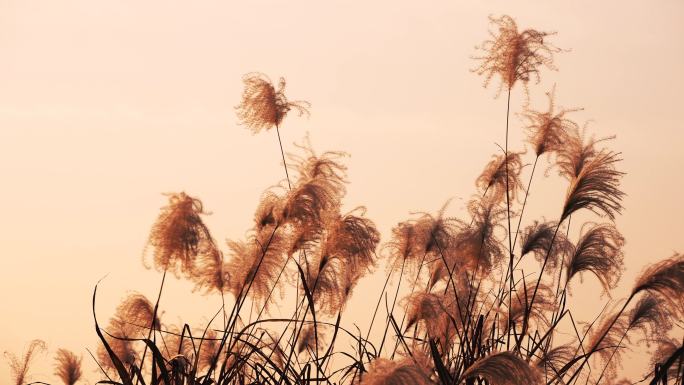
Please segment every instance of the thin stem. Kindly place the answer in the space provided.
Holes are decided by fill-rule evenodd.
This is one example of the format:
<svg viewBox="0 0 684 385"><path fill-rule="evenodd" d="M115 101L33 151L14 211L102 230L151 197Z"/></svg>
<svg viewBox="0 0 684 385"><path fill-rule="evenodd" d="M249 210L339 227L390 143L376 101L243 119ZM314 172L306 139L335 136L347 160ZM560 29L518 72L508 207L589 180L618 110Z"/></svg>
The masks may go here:
<svg viewBox="0 0 684 385"><path fill-rule="evenodd" d="M364 350L366 346L377 314L377 313L382 300L382 298L386 290L387 286L392 274L392 272L390 271L384 283L384 285L378 300L375 310L373 314L364 344ZM403 266L402 269L403 271Z"/></svg>
<svg viewBox="0 0 684 385"><path fill-rule="evenodd" d="M393 314L399 293L405 267L406 259L405 257L402 262L399 278L393 301L392 306L388 315L388 317ZM383 338L378 351L378 357L381 354L389 327L389 320L383 334ZM402 321L402 328L403 326L403 319Z"/></svg>
<svg viewBox="0 0 684 385"><path fill-rule="evenodd" d="M525 197L523 203L519 217L519 219L516 230L515 236L512 247L514 249L516 245L523 216L530 189L537 163L538 163L539 155L535 159L530 177L526 191Z"/></svg>
<svg viewBox="0 0 684 385"><path fill-rule="evenodd" d="M534 291L528 306L526 308L525 315L523 319L523 324L520 335L520 342L527 331L529 317L536 297L537 292L543 276L544 270L546 266L553 248L553 244L557 235L559 229L562 222L559 221L550 242L549 248L548 249L537 280Z"/></svg>
<svg viewBox="0 0 684 385"><path fill-rule="evenodd" d="M605 373L612 359L616 353L620 346L623 340L626 336L630 329L631 328L627 328L621 337L617 345L611 354L598 378L595 384L599 384Z"/></svg>
<svg viewBox="0 0 684 385"><path fill-rule="evenodd" d="M599 340L598 340L586 355L584 359L578 368L566 383L571 384L573 379L577 377L589 359L591 355L596 351L600 344L614 325L617 320L622 314L628 305L634 297L637 292L632 292L620 310L616 315L609 326L606 329Z"/></svg>
<svg viewBox="0 0 684 385"><path fill-rule="evenodd" d="M163 289L168 268L166 268L163 273L163 274L159 290L157 299L154 307L152 320L151 323L147 338L148 340L152 337L152 333L156 331L156 322L159 304L161 296ZM140 367L141 371L144 365L147 349L147 343L145 346L141 360ZM139 382L139 377L138 380Z"/></svg>
<svg viewBox="0 0 684 385"><path fill-rule="evenodd" d="M282 160L288 184L288 187L290 191L292 189L286 162L285 160L284 151L283 149L281 137L279 131L279 127L276 123L276 130L280 148Z"/></svg>
<svg viewBox="0 0 684 385"><path fill-rule="evenodd" d="M509 270L510 274L509 279L509 310L511 307L511 294L513 290L513 252L511 234L511 211L509 187L508 149L509 124L511 88L509 85L507 95L506 129L504 159L506 183L506 195L507 215L509 254ZM507 332L507 341L506 346L509 347L510 343L510 332ZM511 320L509 311L509 325Z"/></svg>

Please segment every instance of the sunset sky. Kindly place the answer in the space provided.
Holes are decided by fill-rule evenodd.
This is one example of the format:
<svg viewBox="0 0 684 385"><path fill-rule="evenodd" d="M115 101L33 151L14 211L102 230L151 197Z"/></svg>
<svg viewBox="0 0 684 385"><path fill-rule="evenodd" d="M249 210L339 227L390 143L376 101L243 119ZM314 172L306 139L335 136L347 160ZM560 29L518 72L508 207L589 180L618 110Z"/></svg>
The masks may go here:
<svg viewBox="0 0 684 385"><path fill-rule="evenodd" d="M476 191L474 180L504 139L506 98L496 98L496 83L483 89L483 78L473 73L475 47L488 37L488 15L509 14L520 27L558 32L548 39L564 50L554 58L559 71L543 70L541 84L530 84L530 104L536 109L546 109L545 93L555 84L558 105L585 109L570 116L598 137L617 135L607 146L621 153L625 212L615 223L626 238L625 273L613 299L622 298L643 266L684 250L682 183L684 127L681 110L684 79L684 2L680 1L372 1L206 1L198 2L66 0L58 1L0 1L0 310L0 350L21 353L31 339L45 339L51 351L36 366L31 379L53 381L51 355L60 346L84 355L86 378L97 379L94 365L84 348L95 349L97 341L90 306L93 287L105 274L98 295L98 317L104 323L124 294L134 290L154 298L162 275L142 266L142 255L150 227L167 199L161 193L184 191L201 199L211 215L205 218L216 240L244 239L262 191L284 178L277 138L272 130L255 135L238 123L234 108L240 101L243 74L253 71L287 79L287 96L312 102L310 118L288 115L281 130L285 151L294 152L308 132L315 151L346 151L349 185L344 208L364 205L387 241L391 227L416 212L436 212L450 197L449 215L463 216L466 202ZM171 278L160 303L169 322L202 323L216 311L221 299L190 292L192 284ZM553 170L536 174L524 223L541 217L558 218L566 184ZM344 319L365 331L384 278L384 266L358 286ZM590 320L609 297L599 298L597 280L588 276L574 288L572 300ZM511 99L511 149L525 150L520 114L526 96L518 86ZM5 359L0 364L0 383L10 381ZM528 145L525 163L535 160ZM628 368L636 379L642 369ZM587 214L585 220L604 220Z"/></svg>

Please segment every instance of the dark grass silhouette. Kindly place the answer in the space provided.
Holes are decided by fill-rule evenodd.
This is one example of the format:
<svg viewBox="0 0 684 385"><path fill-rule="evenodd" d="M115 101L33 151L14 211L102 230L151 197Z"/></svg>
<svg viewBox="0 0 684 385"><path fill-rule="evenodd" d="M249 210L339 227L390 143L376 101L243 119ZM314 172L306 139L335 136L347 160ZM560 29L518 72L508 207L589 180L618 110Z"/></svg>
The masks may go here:
<svg viewBox="0 0 684 385"><path fill-rule="evenodd" d="M509 151L508 138L511 90L519 82L527 95L530 81L538 81L543 68L555 69L552 56L562 51L547 42L551 34L530 29L519 32L512 17L491 18L495 30L481 48L477 73L485 77L485 86L499 76L499 91L507 89L506 144L482 170L465 218L446 217L447 203L436 213L418 213L396 225L383 244L376 226L361 207L348 212L342 210L347 181L343 152L315 153L308 142L287 159L278 130L290 109L308 115L309 103L286 99L284 78L276 86L262 73L244 75L245 89L237 113L241 122L255 133L276 127L286 179L263 193L246 240L229 240L224 253L203 223L204 207L200 200L183 193L171 194L151 232L146 263L162 273L162 284L155 303L136 293L126 298L104 329L96 317L96 288L93 298L94 327L102 345L94 357L101 369L102 383L131 385L326 384L378 385L385 384L567 384L632 383L620 377L623 354L630 346L652 346L651 371L643 378L654 384L683 384L684 370L684 255L677 254L644 269L628 298L597 311L593 322L581 324L566 300L579 279L596 279L609 298L622 276L624 239L613 222L622 210L620 154L603 146L608 139L586 138L586 131L567 116L578 109L559 108L555 100L555 88L548 94L549 108L541 112L524 105L524 128L533 153ZM166 272L193 281L197 295L222 295L222 304L208 324L199 326L165 324L158 315ZM550 165L545 177L555 174L568 187L565 197L559 197L557 218L522 220L538 160L544 154ZM361 277L380 273L382 264L388 266L382 290L366 310L374 315L368 330L362 331L344 316L344 309ZM80 362L73 353L59 350L57 374L65 384L74 384L81 377ZM10 355L16 385L25 383L33 352L43 345L34 342L22 360ZM290 317L272 318L268 310L286 289L297 300ZM571 217L579 211L594 217L582 226L577 240L569 235ZM529 181L524 185L521 176L527 155L534 161ZM222 323L213 323L222 314Z"/></svg>

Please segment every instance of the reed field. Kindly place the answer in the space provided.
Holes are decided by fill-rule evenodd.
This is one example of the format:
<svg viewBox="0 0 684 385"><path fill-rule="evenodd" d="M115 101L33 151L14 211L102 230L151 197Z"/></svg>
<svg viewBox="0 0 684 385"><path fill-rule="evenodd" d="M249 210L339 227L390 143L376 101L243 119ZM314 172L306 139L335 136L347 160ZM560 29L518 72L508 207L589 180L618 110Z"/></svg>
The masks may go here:
<svg viewBox="0 0 684 385"><path fill-rule="evenodd" d="M233 109L245 136L270 136L279 143L262 151L279 153L282 180L263 180L264 189L244 238L224 241L205 224L211 211L191 190L165 193L166 202L150 229L141 264L130 268L156 271L158 292L150 298L134 291L124 296L110 318L102 316L101 296L108 278L93 277L91 335L98 349L81 352L59 349L46 356L47 344L28 335L25 351L4 352L11 371L11 384L80 384L90 383L134 385L288 385L321 384L331 385L586 384L684 384L684 253L660 255L638 274L625 298L614 295L625 268L624 238L615 221L629 208L623 207L623 155L613 136L598 136L593 124L577 119L582 107L565 107L562 83L543 90L539 81L552 70L572 73L573 68L556 68L557 57L577 54L556 42L563 31L544 31L517 24L514 16L494 15L482 22L482 40L459 44L476 45L470 58L472 76L481 79L484 88L472 90L471 98L497 98L505 108L492 112L500 115L492 154L472 186L463 216L447 214L454 201L436 202L424 212L409 213L387 233L381 233L366 207L349 207L344 200L354 181L349 176L345 148L318 149L307 136L294 138L284 128L317 113L315 100L289 93L285 77L257 72L242 74L243 89L230 90L241 100ZM201 325L165 319L164 308L175 302L164 288L172 277L192 283L193 296L215 298L217 306ZM576 289L588 282L596 283L602 308L577 310ZM637 377L625 374L625 357L636 351L649 369ZM534 198L554 202L556 209L536 217L528 212ZM31 366L39 360L49 360L55 375L47 379L31 374ZM554 197L533 194L541 181L561 186L565 193ZM371 317L368 327L360 328L348 311L350 307ZM376 279L379 292L358 289L363 277ZM98 369L91 377L81 368L86 361L96 363ZM524 133L524 142L508 141L513 130ZM513 104L511 94L522 95L523 104ZM465 162L454 152L454 162Z"/></svg>

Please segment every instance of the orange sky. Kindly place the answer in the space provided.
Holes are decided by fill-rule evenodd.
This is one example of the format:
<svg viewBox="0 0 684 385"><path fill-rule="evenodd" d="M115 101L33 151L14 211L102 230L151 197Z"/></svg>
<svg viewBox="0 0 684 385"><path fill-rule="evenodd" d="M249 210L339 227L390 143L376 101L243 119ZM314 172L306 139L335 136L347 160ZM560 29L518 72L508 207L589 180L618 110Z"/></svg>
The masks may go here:
<svg viewBox="0 0 684 385"><path fill-rule="evenodd" d="M504 138L505 98L494 99L495 88L482 89L482 78L472 74L474 47L487 37L488 15L510 14L522 28L558 31L553 43L572 51L557 55L558 72L543 71L541 84L530 87L533 106L545 108L544 93L556 82L559 105L586 108L574 116L580 122L592 120L590 127L598 136L617 135L610 147L623 153L625 212L616 222L626 238L626 270L618 299L644 265L684 250L681 168L684 163L681 107L684 73L684 3L680 1L577 1L555 2L521 1L338 2L326 1L209 1L201 2L64 0L59 2L0 0L0 213L0 309L0 350L21 351L32 338L46 339L52 351L61 346L84 354L87 375L92 377L94 366L83 348L96 346L89 304L93 286L105 274L99 305L102 322L128 289L155 296L161 274L143 269L140 259L148 231L165 199L160 193L183 190L202 199L212 215L206 219L216 238L244 238L261 192L284 177L275 133L252 134L238 125L233 107L239 102L243 73L254 71L288 78L288 96L312 102L310 119L288 116L282 130L286 151L308 132L317 151L342 150L350 153L347 208L364 204L386 237L391 226L416 211L434 211L453 196L450 213L462 215L464 202L475 192L474 179ZM214 312L220 300L189 293L190 284L172 279L161 302L168 318L197 322ZM527 219L557 217L566 185L557 178L542 179L541 173L533 186ZM356 297L346 318L365 330L369 318L367 302ZM585 278L586 290L575 289L572 301L595 298L595 279ZM511 148L523 149L520 119L512 116ZM35 368L34 379L53 380L50 361ZM362 282L356 292L379 293L378 277ZM520 113L523 94L519 88L512 97L512 112ZM8 365L0 364L0 382L8 381ZM587 318L598 309L587 305Z"/></svg>

